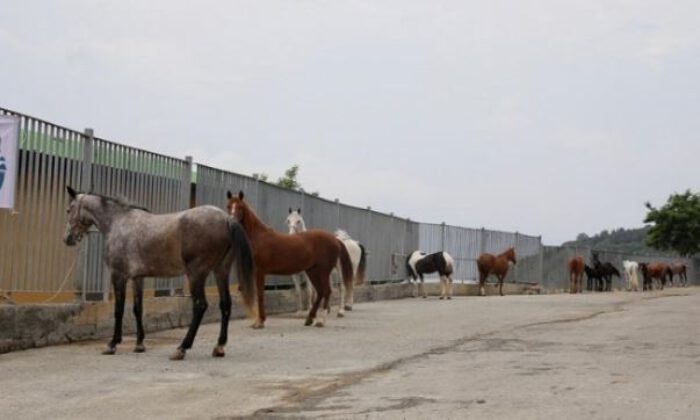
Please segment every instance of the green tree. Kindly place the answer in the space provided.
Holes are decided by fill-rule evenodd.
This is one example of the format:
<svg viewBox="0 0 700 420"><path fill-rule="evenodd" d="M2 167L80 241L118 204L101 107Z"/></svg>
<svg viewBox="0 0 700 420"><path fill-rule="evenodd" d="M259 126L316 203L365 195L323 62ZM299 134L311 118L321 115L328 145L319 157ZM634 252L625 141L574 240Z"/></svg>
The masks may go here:
<svg viewBox="0 0 700 420"><path fill-rule="evenodd" d="M283 177L278 178L276 184L281 187L293 190L299 190L301 187L300 183L297 180L299 169L299 164L295 164L286 170Z"/></svg>
<svg viewBox="0 0 700 420"><path fill-rule="evenodd" d="M682 256L687 257L700 252L700 195L687 190L684 194L672 194L661 208L655 208L649 202L645 203L648 210L644 222L653 224L648 231L645 240L647 245L660 250L673 250Z"/></svg>

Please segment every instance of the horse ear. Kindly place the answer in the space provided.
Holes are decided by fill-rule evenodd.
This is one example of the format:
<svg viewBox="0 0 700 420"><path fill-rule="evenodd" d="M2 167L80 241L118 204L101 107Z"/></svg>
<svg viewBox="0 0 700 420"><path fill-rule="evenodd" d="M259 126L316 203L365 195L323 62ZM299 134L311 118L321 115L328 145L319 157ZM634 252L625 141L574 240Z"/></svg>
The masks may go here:
<svg viewBox="0 0 700 420"><path fill-rule="evenodd" d="M77 195L76 191L71 187L70 186L66 186L66 189L68 193L71 198L71 199L75 199Z"/></svg>
<svg viewBox="0 0 700 420"><path fill-rule="evenodd" d="M298 207L297 211L300 215L301 213L301 209L299 208Z"/></svg>
<svg viewBox="0 0 700 420"><path fill-rule="evenodd" d="M244 194L242 190L240 190L238 196L238 198L242 200L243 198L244 200Z"/></svg>
<svg viewBox="0 0 700 420"><path fill-rule="evenodd" d="M227 199L232 199L233 197L233 195L230 190L228 191L227 192Z"/></svg>
<svg viewBox="0 0 700 420"><path fill-rule="evenodd" d="M289 214L293 213L292 212L292 208L290 206L289 210Z"/></svg>

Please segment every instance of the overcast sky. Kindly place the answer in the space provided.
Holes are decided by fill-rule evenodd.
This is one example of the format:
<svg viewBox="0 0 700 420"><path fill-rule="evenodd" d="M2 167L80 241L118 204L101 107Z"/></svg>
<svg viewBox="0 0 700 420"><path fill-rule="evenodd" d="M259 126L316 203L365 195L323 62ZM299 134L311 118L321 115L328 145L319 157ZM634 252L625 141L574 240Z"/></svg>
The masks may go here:
<svg viewBox="0 0 700 420"><path fill-rule="evenodd" d="M295 162L301 165L300 181L307 190L319 190L323 196L423 221L542 234L546 243L553 244L607 228L641 226L646 199L660 205L672 191L697 190L700 169L700 2L696 0L474 1L112 1L0 1L0 105L77 129L94 126L97 136L180 157L192 154L198 162L245 174L264 172L275 178Z"/></svg>

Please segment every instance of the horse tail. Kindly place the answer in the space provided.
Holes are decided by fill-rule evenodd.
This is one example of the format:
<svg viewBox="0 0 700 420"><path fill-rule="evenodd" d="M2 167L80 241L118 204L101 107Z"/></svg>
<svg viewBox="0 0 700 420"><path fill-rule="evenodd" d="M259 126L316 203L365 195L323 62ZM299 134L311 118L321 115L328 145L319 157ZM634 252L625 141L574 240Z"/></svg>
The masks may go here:
<svg viewBox="0 0 700 420"><path fill-rule="evenodd" d="M356 279L356 284L364 284L366 280L366 273L367 255L365 247L361 243L357 242L360 249L360 257Z"/></svg>
<svg viewBox="0 0 700 420"><path fill-rule="evenodd" d="M232 252L235 260L239 291L250 317L257 318L256 288L254 274L254 265L253 252L247 235L242 225L229 218L227 221L228 228L232 244Z"/></svg>
<svg viewBox="0 0 700 420"><path fill-rule="evenodd" d="M352 284L353 274L353 269L351 260L349 254L345 245L341 240L337 240L339 246L340 252L339 258L340 262L340 272L342 273L343 283L347 286Z"/></svg>
<svg viewBox="0 0 700 420"><path fill-rule="evenodd" d="M413 269L413 268L410 263L410 260L413 254L414 253L412 253L408 255L406 259L406 268L408 273L410 277L411 278L415 281L417 280L417 276Z"/></svg>

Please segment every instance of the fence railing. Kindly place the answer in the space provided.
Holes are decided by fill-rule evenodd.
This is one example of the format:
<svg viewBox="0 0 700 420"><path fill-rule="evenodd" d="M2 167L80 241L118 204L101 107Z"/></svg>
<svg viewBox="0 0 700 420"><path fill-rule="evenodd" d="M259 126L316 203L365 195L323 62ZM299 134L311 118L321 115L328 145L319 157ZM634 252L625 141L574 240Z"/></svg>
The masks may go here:
<svg viewBox="0 0 700 420"><path fill-rule="evenodd" d="M539 236L439 224L423 223L310 195L300 191L291 191L254 178L194 163L191 158L179 159L93 137L92 129L80 132L12 111L0 107L0 114L18 115L21 119L20 163L15 211L0 211L0 292L24 297L15 300L41 301L48 297L53 301L70 300L77 295L84 299L108 299L110 284L109 271L102 260L103 240L99 232L93 229L77 249L66 247L62 242L68 198L64 188L69 185L88 191L123 198L157 213L180 211L194 205L209 204L224 208L227 191L243 190L248 200L265 223L280 231L286 231L285 221L289 208L301 208L307 227L333 231L341 227L368 249L368 276L371 281L397 281L407 278L405 263L407 256L417 248L429 253L445 249L456 259L456 281L472 281L478 278L476 259L482 252L499 253L511 246L515 247L518 261L505 281L536 282L550 288L562 288L566 285L565 264L568 257L578 252L559 247L543 247ZM184 289L184 278L147 279L145 288L156 295L168 295ZM274 277L268 280L270 285L289 285L288 277ZM611 257L615 261L621 268L621 258Z"/></svg>

